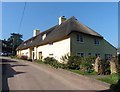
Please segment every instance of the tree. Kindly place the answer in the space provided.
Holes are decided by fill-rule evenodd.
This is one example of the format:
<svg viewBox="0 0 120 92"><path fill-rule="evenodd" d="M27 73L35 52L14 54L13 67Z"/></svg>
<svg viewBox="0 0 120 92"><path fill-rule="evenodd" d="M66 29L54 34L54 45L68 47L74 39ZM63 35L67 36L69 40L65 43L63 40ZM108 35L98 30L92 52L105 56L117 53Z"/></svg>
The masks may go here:
<svg viewBox="0 0 120 92"><path fill-rule="evenodd" d="M16 48L23 42L22 37L22 35L18 33L11 33L11 35L7 40L9 46L12 47L12 54L15 55L16 53Z"/></svg>

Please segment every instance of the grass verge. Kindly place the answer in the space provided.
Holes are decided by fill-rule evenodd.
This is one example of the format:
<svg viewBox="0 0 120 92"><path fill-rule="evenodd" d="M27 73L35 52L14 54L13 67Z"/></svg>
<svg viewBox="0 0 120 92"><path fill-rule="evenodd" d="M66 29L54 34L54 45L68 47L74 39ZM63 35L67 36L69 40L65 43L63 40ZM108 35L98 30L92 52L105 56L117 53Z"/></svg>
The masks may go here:
<svg viewBox="0 0 120 92"><path fill-rule="evenodd" d="M69 70L71 71L78 74L85 75L96 75L98 73L94 72L90 72L92 73L82 71L80 70Z"/></svg>
<svg viewBox="0 0 120 92"><path fill-rule="evenodd" d="M119 78L118 74L111 74L109 77L97 78L98 80L111 84L116 84L118 82Z"/></svg>

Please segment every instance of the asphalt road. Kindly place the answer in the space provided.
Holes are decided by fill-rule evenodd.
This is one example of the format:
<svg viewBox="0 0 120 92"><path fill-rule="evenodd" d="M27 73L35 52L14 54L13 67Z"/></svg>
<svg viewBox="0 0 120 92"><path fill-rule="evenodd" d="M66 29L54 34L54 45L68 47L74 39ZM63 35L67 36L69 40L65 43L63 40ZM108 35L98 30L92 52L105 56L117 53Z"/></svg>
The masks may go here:
<svg viewBox="0 0 120 92"><path fill-rule="evenodd" d="M56 69L51 67L47 65L34 63L32 62L28 62L20 60L11 60L9 59L6 58L2 59L2 89L5 90L91 90L97 92L101 92L101 90L105 90L109 89L109 85L106 84L102 82L80 75L76 74L66 70L60 69Z"/></svg>

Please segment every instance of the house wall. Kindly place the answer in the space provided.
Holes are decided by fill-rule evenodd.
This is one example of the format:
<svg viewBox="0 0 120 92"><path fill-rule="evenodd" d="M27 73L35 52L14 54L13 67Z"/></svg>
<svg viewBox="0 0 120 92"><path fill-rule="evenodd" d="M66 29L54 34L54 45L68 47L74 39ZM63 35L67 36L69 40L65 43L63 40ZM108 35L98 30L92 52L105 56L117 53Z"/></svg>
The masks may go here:
<svg viewBox="0 0 120 92"><path fill-rule="evenodd" d="M21 56L28 56L29 59L29 48L27 49L21 50L20 54L21 52Z"/></svg>
<svg viewBox="0 0 120 92"><path fill-rule="evenodd" d="M104 39L103 41L104 47L103 48L104 52L102 53L107 54L111 53L114 57L115 56L117 55L117 49L115 48L108 42Z"/></svg>
<svg viewBox="0 0 120 92"><path fill-rule="evenodd" d="M88 53L91 53L91 56L95 56L95 54L101 54L99 55L103 58L105 58L105 54L110 54L115 55L116 53L116 49L105 41L104 39L97 37L97 39L99 39L100 44L98 45L99 44L94 44L94 38L96 38L96 37L84 34L82 34L84 38L84 43L81 43L77 42L76 35L81 33L77 33L75 32L70 35L71 41L71 54L77 55L77 53L84 53L85 56L88 56Z"/></svg>
<svg viewBox="0 0 120 92"><path fill-rule="evenodd" d="M50 57L54 56L53 57L59 61L60 61L61 56L65 55L66 53L70 53L70 38L69 38L56 42L52 43L54 44L49 44L41 46L40 45L37 49L37 59L39 59L39 52L42 52L43 59L44 58L49 56Z"/></svg>

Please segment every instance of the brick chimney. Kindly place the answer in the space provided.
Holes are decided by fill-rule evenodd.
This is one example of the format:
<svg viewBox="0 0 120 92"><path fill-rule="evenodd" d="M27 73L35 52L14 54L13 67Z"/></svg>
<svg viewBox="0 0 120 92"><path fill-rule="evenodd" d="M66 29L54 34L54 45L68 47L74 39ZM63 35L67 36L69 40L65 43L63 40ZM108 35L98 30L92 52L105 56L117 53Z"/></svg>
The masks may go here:
<svg viewBox="0 0 120 92"><path fill-rule="evenodd" d="M65 21L66 20L65 16L61 16L60 18L59 16L59 25Z"/></svg>

